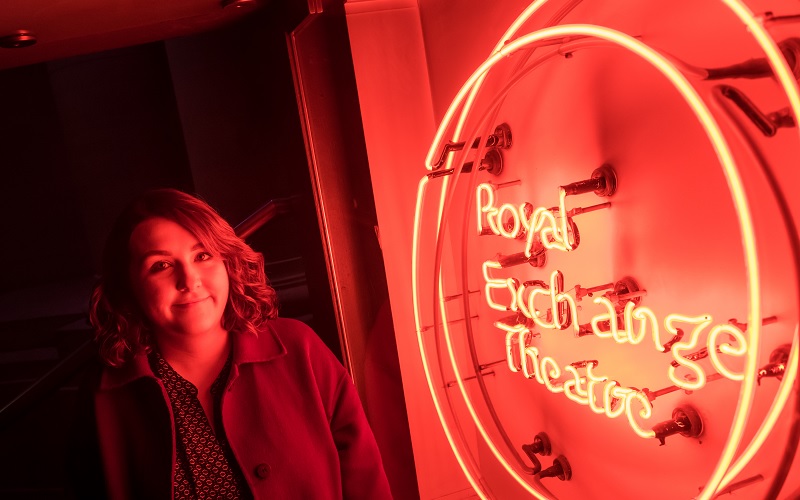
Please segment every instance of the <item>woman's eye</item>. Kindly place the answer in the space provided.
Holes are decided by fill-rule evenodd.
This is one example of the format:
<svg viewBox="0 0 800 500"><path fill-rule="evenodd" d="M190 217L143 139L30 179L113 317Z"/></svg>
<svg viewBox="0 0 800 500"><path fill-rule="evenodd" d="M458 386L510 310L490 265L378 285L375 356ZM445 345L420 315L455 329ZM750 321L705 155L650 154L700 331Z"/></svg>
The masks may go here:
<svg viewBox="0 0 800 500"><path fill-rule="evenodd" d="M151 272L158 272L163 271L171 267L170 263L166 261L159 261L152 264L149 270Z"/></svg>
<svg viewBox="0 0 800 500"><path fill-rule="evenodd" d="M197 254L196 259L196 260L201 261L206 261L211 259L212 257L211 253L205 252L201 252Z"/></svg>

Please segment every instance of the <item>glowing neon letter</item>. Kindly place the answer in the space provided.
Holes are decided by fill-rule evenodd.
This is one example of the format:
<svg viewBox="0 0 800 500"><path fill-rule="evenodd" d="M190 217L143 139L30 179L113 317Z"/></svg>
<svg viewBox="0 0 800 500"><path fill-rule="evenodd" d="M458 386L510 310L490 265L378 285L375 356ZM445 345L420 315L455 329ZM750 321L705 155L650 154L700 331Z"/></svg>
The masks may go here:
<svg viewBox="0 0 800 500"><path fill-rule="evenodd" d="M499 262L488 260L483 263L483 275L486 282L485 289L485 295L487 303L492 309L503 311L511 310L515 301L513 295L508 306L502 305L495 302L492 298L492 289L509 289L509 284L507 279L494 278L490 276L489 269L501 269Z"/></svg>
<svg viewBox="0 0 800 500"><path fill-rule="evenodd" d="M478 234L482 233L484 227L483 222L485 213L487 215L486 219L491 229L494 234L499 234L499 230L492 216L498 211L494 207L494 189L492 185L483 183L478 185L476 194L477 202L477 214ZM486 202L483 204L484 194L485 193Z"/></svg>
<svg viewBox="0 0 800 500"><path fill-rule="evenodd" d="M558 270L551 273L550 282L551 308L553 319L553 327L556 329L563 329L560 317L559 310L562 303L566 303L567 314L570 315L570 323L575 331L579 330L577 314L577 308L574 299L569 295L564 293L563 286L564 281L562 272Z"/></svg>
<svg viewBox="0 0 800 500"><path fill-rule="evenodd" d="M497 224L500 235L506 238L512 239L516 238L520 231L521 225L519 214L517 210L513 205L507 203L502 205L501 206L497 214ZM504 220L503 214L506 212L510 213L513 223L513 229L509 232L506 228L503 222Z"/></svg>
<svg viewBox="0 0 800 500"><path fill-rule="evenodd" d="M549 209L542 207L538 207L531 216L531 222L529 225L533 228L528 234L525 253L527 257L532 257L537 233L544 247L550 249L565 250L559 238L559 232L557 223L554 215Z"/></svg>
<svg viewBox="0 0 800 500"><path fill-rule="evenodd" d="M634 301L630 301L625 304L624 316L626 337L628 342L633 345L639 345L647 334L648 324L652 333L657 336L658 328L658 323L653 312L647 308L636 308ZM639 320L639 328L635 329L633 321L635 319Z"/></svg>
<svg viewBox="0 0 800 500"><path fill-rule="evenodd" d="M663 352L663 345L660 340L659 324L654 312L650 309L643 306L639 306L632 310L631 314L631 318L640 321L639 326L639 333L634 342L632 320L628 323L628 318L626 315L626 327L631 344L637 344L641 342L646 334L647 325L649 325L656 350ZM627 303L626 305L626 313L627 311Z"/></svg>
<svg viewBox="0 0 800 500"><path fill-rule="evenodd" d="M676 362L694 372L696 380L693 382L678 378L676 374L676 368L670 364L668 369L670 378L674 384L686 390L696 390L701 388L705 385L706 379L705 373L701 367L695 362L680 355L681 351L688 351L692 352L696 350L700 333L710 324L712 320L711 316L707 315L693 317L671 314L665 320L665 326L670 333L677 334L677 329L674 325L675 322L687 323L692 325L696 325L689 336L688 340L682 342L678 342L673 345L671 351Z"/></svg>
<svg viewBox="0 0 800 500"><path fill-rule="evenodd" d="M634 391L631 389L621 387L617 381L611 380L604 385L603 391L605 414L610 418L616 418L626 411L626 407L625 402L627 398L627 394ZM613 408L616 403L617 407Z"/></svg>
<svg viewBox="0 0 800 500"><path fill-rule="evenodd" d="M602 296L594 298L593 303L606 306L607 312L603 314L599 314L594 316L591 321L592 330L595 335L600 338L610 338L615 336L617 318L616 312L614 306L608 298ZM610 325L610 329L608 332L604 331L600 328L600 322L608 321Z"/></svg>
<svg viewBox="0 0 800 500"><path fill-rule="evenodd" d="M541 384L546 384L540 373L539 364L539 357L538 359L539 352L537 348L525 345L523 337L523 334L520 334L520 343L521 363L524 376L529 379L534 378ZM533 367L533 371L529 371L529 365Z"/></svg>
<svg viewBox="0 0 800 500"><path fill-rule="evenodd" d="M552 323L548 323L542 318L543 316L539 310L534 306L536 296L541 295L549 295L549 290L536 285L532 290L528 297L527 305L534 323L543 328L548 329L552 329L554 328Z"/></svg>
<svg viewBox="0 0 800 500"><path fill-rule="evenodd" d="M719 350L725 354L741 358L747 354L747 342L743 332L738 328L731 324L722 324L714 327L709 334L708 341L708 351L711 362L716 371L730 380L739 381L744 380L744 373L735 373L727 368L722 362L716 348L718 336L724 333L731 335L736 341L739 347L735 348L725 341L719 345Z"/></svg>
<svg viewBox="0 0 800 500"><path fill-rule="evenodd" d="M514 359L518 359L521 361L521 356L519 355L515 358L514 353L514 346L513 337L521 338L524 335L530 333L528 329L523 325L519 325L510 326L500 322L495 322L494 326L507 332L505 336L506 356L508 368L515 373L519 372L522 368L521 364L518 366ZM518 352L521 352L520 343L516 342Z"/></svg>
<svg viewBox="0 0 800 500"><path fill-rule="evenodd" d="M559 393L564 391L563 385L556 385L552 384L552 380L557 380L561 375L561 370L553 358L546 356L541 359L541 367L540 371L543 372L544 385L545 385L547 389L554 393Z"/></svg>
<svg viewBox="0 0 800 500"><path fill-rule="evenodd" d="M652 414L652 406L647 396L639 391L632 390L625 395L625 411L630 425L636 434L643 438L650 438L655 436L654 431L642 429L639 425L635 417L632 408L632 403L634 400L638 400L643 408L638 412L640 417L644 419L649 419Z"/></svg>
<svg viewBox="0 0 800 500"><path fill-rule="evenodd" d="M565 368L566 371L573 375L573 379L565 381L563 384L563 388L565 396L576 403L583 405L589 405L588 392L581 386L586 383L586 378L581 376L578 372L576 367L568 364Z"/></svg>
<svg viewBox="0 0 800 500"><path fill-rule="evenodd" d="M600 383L608 381L608 377L599 377L593 374L594 363L589 363L586 367L588 383L587 384L588 400L589 406L594 413L601 414L605 413L605 409L601 406L597 406L597 399L595 391L595 387Z"/></svg>

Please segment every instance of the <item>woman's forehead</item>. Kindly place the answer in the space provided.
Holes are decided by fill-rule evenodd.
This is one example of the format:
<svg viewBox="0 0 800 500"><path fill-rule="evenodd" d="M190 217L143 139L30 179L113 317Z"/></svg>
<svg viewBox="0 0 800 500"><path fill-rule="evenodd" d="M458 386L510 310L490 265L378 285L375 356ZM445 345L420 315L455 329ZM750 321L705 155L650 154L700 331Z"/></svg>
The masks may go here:
<svg viewBox="0 0 800 500"><path fill-rule="evenodd" d="M175 222L165 218L156 217L144 220L134 227L129 240L129 248L134 255L157 250L175 250L183 248L193 248L197 246L203 246L203 242L187 228Z"/></svg>

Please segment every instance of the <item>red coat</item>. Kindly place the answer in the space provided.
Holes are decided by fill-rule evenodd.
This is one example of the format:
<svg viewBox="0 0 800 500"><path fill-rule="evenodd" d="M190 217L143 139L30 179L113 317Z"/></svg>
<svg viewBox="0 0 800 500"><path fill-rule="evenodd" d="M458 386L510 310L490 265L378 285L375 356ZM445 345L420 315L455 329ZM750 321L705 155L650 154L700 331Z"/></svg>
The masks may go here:
<svg viewBox="0 0 800 500"><path fill-rule="evenodd" d="M379 452L353 384L344 368L310 328L294 319L270 320L258 337L246 334L233 335L233 356L230 379L222 399L222 422L231 447L255 499L390 499L391 495ZM171 409L161 381L155 377L145 356L139 356L121 368L106 368L94 393L94 408L100 457L108 496L115 499L136 498L171 499L175 439Z"/></svg>

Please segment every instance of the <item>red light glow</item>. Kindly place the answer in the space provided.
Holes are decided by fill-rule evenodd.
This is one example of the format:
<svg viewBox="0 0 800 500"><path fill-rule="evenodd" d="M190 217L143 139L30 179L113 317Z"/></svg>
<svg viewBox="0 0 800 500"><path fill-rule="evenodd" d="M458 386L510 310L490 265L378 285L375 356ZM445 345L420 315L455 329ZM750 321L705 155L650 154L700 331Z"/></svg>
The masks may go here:
<svg viewBox="0 0 800 500"><path fill-rule="evenodd" d="M548 208L524 199L501 200L496 183L478 181L478 173L453 169L453 176L435 185L441 191L435 208L425 198L428 190L434 188L427 174L420 182L415 216L412 288L418 344L430 392L443 430L469 482L481 498L495 497L482 477L475 454L460 428L465 413L492 457L522 489L538 499L552 496L536 479L529 478L497 437L499 424L493 410L487 413L487 390L480 381L480 397L465 381L480 378L472 331L483 314L504 313L504 319L490 321L499 335L481 330L480 335L494 340L508 370L570 401L613 420L624 415L633 434L645 439L655 438L652 393L638 387L640 380L626 380L600 368L599 362L563 358L564 352L549 354L542 348L565 336L571 339L588 336L619 349L652 344L653 351L670 360L664 364L667 378L680 391L694 392L706 389L708 380L722 379L739 384L738 398L719 457L697 497L706 500L730 484L752 459L771 432L790 395L797 376L798 334L795 329L790 359L779 390L755 435L739 454L756 395L756 377L762 345L762 282L757 240L750 203L736 159L717 119L701 94L672 59L635 37L609 27L587 24L555 25L580 2L566 2L541 29L513 38L548 1L533 2L510 27L489 57L468 77L444 115L426 159L427 169L432 170L447 138L467 144L493 125L506 94L482 104L480 90L495 67L512 56L523 56L515 71L526 72L525 64L533 50L549 45L581 42L580 49L595 47L598 40L640 58L669 83L700 125L725 177L740 236L746 286L747 329L727 320L720 321L691 303L685 312L661 311L606 293L585 302L564 283L584 276L569 276L562 264L578 252L579 240L563 187L559 189L557 206ZM722 0L723 4L742 20L765 54L797 117L800 110L797 85L774 41L740 1ZM514 245L524 257L505 264L499 256L478 259L481 265L462 263L443 261L443 254L474 251L479 239L482 249L496 241L498 251ZM447 158L446 168L464 164L469 154L481 158L485 145L472 152L467 148ZM441 381L451 377L460 397L457 404L432 373L437 355ZM463 234L447 218L460 210L474 215ZM551 268L543 272L533 260L546 253ZM438 341L435 354L428 348L424 332L431 332ZM531 68L564 52L558 50L529 64ZM471 300L474 287L482 287L478 304ZM422 290L435 292L421 301ZM470 374L469 355L476 375ZM525 279L536 272L541 279ZM472 116L474 106L483 114ZM511 267L520 271L509 277ZM513 71L508 79L517 82Z"/></svg>

